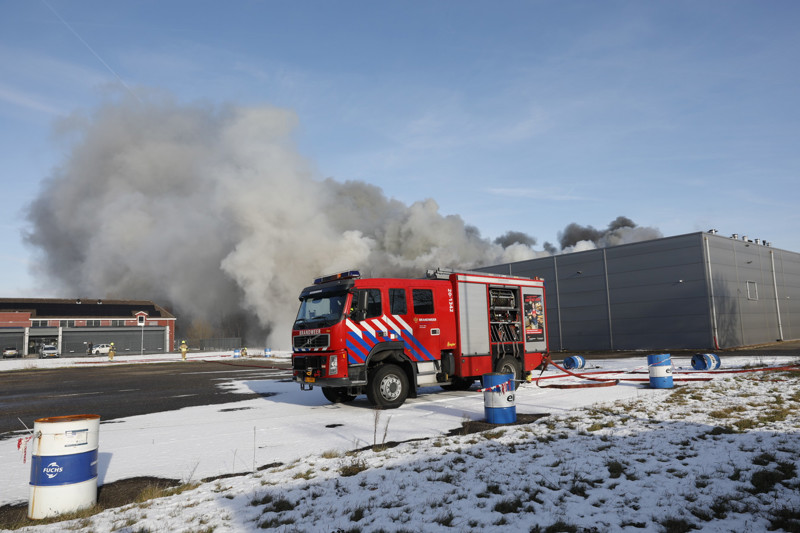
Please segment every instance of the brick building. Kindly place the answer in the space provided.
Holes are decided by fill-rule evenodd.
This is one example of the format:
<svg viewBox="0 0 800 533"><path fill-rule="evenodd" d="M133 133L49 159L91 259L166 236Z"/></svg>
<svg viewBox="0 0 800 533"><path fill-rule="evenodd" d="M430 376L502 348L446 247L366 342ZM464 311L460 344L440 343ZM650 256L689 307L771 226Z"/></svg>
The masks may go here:
<svg viewBox="0 0 800 533"><path fill-rule="evenodd" d="M55 344L62 355L82 355L88 352L90 345L94 345L114 342L119 354L132 353L154 353L171 351L174 343L175 317L160 306L150 301L118 300L50 299L24 299L0 298L0 347L14 346L25 356L38 353L39 347L45 344Z"/></svg>

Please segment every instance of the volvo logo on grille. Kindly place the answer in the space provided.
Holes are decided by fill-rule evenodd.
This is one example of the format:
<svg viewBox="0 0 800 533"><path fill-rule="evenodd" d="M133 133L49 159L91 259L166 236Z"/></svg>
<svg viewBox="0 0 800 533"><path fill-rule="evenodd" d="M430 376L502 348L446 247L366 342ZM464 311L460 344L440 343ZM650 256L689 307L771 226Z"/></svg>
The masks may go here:
<svg viewBox="0 0 800 533"><path fill-rule="evenodd" d="M294 347L299 350L304 349L310 349L314 348L318 349L327 348L329 344L329 335L325 334L319 334L315 335L302 336L300 335L294 337Z"/></svg>

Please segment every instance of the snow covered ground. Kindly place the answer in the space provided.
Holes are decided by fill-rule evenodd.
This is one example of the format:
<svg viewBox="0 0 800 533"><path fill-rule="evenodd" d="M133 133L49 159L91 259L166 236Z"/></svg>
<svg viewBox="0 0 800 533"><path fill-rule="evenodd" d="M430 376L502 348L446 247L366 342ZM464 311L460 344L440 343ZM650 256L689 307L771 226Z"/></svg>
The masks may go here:
<svg viewBox="0 0 800 533"><path fill-rule="evenodd" d="M691 526L707 531L800 530L800 375L796 372L705 373L712 381L676 382L674 390L648 388L644 358L589 361L587 371L645 372L616 374L646 380L602 388L556 389L524 384L515 396L517 414L548 414L531 424L501 426L479 433L446 435L466 421L485 419L482 392L445 392L433 387L396 410L373 411L363 397L348 405L330 405L318 390L302 393L296 383L275 381L238 381L234 376L219 383L225 389L262 393L260 399L112 420L100 425L99 483L145 475L176 478L194 488L170 496L107 511L87 518L22 529L26 531L251 531L261 529L316 532L483 531L500 526L515 531L687 531ZM27 502L30 459L25 464L16 438L0 442L0 460L4 481L0 489L0 503ZM775 366L798 362L795 357L725 357L721 372L749 366ZM677 379L691 369L688 358L673 358ZM542 380L541 385L578 382L573 378ZM65 361L24 361L19 364L75 364ZM202 478L239 474L203 483ZM562 374L550 369L545 377Z"/></svg>

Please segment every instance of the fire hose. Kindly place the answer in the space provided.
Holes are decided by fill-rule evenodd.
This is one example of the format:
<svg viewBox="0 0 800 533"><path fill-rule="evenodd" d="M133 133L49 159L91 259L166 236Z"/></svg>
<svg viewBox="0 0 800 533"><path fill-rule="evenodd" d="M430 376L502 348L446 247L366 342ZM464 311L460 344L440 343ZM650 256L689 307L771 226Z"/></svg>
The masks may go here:
<svg viewBox="0 0 800 533"><path fill-rule="evenodd" d="M209 363L216 363L221 365L242 367L257 368L275 370L291 370L291 368L288 368L271 365L262 365L241 363L237 363L217 360L203 359L202 362Z"/></svg>
<svg viewBox="0 0 800 533"><path fill-rule="evenodd" d="M549 354L545 354L545 361L549 364L571 376L591 381L595 381L597 383L563 384L540 385L538 380L545 379L549 379L562 376L549 376L544 378L540 377L533 380L539 388L544 388L572 389L574 388L593 388L614 386L619 384L620 379L598 378L589 376L589 373L581 373L583 374L574 373L556 364L552 359Z"/></svg>
<svg viewBox="0 0 800 533"><path fill-rule="evenodd" d="M622 377L618 378L606 378L592 377L592 375L627 374L644 373L643 371L635 370L623 372L605 371L575 373L560 366L553 361L548 353L543 360L568 375L577 378L597 382L595 383L561 384L541 385L540 380L561 378L565 375L547 376L530 379L540 388L552 388L565 389L605 387L618 385L621 381L632 382L648 382L649 378ZM702 371L686 372L677 372L673 374L680 374L688 376L674 379L676 381L712 381L712 377L688 377L693 374L705 374L709 373L720 374L730 374L775 371L800 371L800 364L777 367L764 367L749 369L723 370L715 370L711 372Z"/></svg>

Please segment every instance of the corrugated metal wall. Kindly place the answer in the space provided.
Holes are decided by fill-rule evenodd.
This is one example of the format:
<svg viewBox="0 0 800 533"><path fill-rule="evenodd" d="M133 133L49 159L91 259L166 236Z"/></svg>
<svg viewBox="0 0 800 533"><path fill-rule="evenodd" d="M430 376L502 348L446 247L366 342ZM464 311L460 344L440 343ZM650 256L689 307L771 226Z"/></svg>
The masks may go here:
<svg viewBox="0 0 800 533"><path fill-rule="evenodd" d="M779 338L778 308L775 293L778 289L783 339L797 338L800 305L800 255L752 243L711 234L695 233L679 236L489 267L480 270L490 272L544 278L546 287L550 350L713 349L716 335L720 348L771 342ZM775 261L774 276L772 266L773 257Z"/></svg>
<svg viewBox="0 0 800 533"><path fill-rule="evenodd" d="M161 326L148 326L143 328L139 327L113 328L86 328L64 329L62 340L62 353L66 355L74 353L83 354L87 349L87 343L98 344L114 342L118 353L122 355L129 353L140 353L141 349L146 353L165 353L166 336L165 327ZM171 351L171 347L167 347L166 351Z"/></svg>
<svg viewBox="0 0 800 533"><path fill-rule="evenodd" d="M24 328L5 328L0 331L0 350L4 349L7 347L16 347L22 354L22 350L24 343Z"/></svg>
<svg viewBox="0 0 800 533"><path fill-rule="evenodd" d="M783 340L800 339L800 254L778 250L774 250L774 257L778 291L779 308Z"/></svg>
<svg viewBox="0 0 800 533"><path fill-rule="evenodd" d="M714 296L712 313L716 318L716 333L721 347L751 345L798 338L800 331L797 324L800 319L800 254L785 251L742 240L705 235L706 251L710 265L710 276Z"/></svg>

